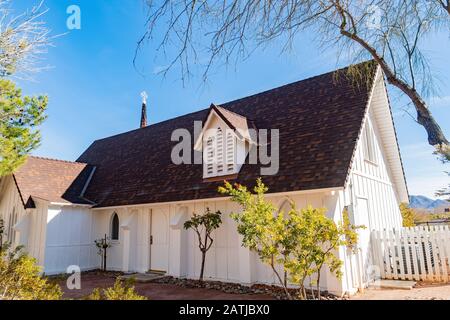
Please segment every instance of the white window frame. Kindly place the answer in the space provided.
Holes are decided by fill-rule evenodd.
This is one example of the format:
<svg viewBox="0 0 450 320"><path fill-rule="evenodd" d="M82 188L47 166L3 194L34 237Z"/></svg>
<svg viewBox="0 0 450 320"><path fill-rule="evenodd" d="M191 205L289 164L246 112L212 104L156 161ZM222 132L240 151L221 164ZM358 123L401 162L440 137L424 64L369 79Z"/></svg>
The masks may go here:
<svg viewBox="0 0 450 320"><path fill-rule="evenodd" d="M119 243L120 239L120 218L118 213L114 211L110 219L110 230L109 234L110 240L112 243ZM118 226L117 227L117 239L113 239L113 232L114 227L113 222L114 224L114 219L117 215Z"/></svg>
<svg viewBox="0 0 450 320"><path fill-rule="evenodd" d="M367 121L363 131L363 150L364 160L365 160L376 165L377 161L375 143L375 136L374 138L372 127L369 121Z"/></svg>
<svg viewBox="0 0 450 320"><path fill-rule="evenodd" d="M236 173L237 169L236 159L237 139L233 131L229 129L224 130L219 127L212 130L210 134L204 136L203 147L204 145L203 152L207 154L204 156L203 175L204 178L208 178L228 175ZM215 134L211 134L212 131Z"/></svg>

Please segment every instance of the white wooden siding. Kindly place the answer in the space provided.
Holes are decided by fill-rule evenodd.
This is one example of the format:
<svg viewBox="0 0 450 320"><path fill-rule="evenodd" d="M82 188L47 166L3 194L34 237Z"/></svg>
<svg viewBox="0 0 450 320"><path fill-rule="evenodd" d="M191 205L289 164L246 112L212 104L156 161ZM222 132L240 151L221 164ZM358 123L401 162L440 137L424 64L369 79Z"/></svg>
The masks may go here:
<svg viewBox="0 0 450 320"><path fill-rule="evenodd" d="M26 215L26 211L24 207L15 183L11 175L3 178L2 185L2 190L0 190L0 217L4 223L6 233L10 232L16 233L13 228L16 223L22 219ZM5 234L3 240L6 241L6 239L11 238L15 239L17 244L26 244L26 234L21 234L21 239L11 234ZM13 210L15 213L15 219L11 219ZM12 228L8 228L9 225ZM15 222L11 220L15 220Z"/></svg>
<svg viewBox="0 0 450 320"><path fill-rule="evenodd" d="M109 221L113 212L118 212L121 223L132 215L136 221L130 234L136 234L136 239L130 242L130 252L135 252L134 256L130 258L128 271L146 272L151 267L149 263L150 243L150 211L153 215L164 214L170 218L166 220L166 225L161 227L168 233L166 253L152 255L152 259L160 259L159 263L151 264L165 271L170 275L180 277L195 278L199 276L201 261L201 254L198 248L196 233L178 227L172 225L174 219L181 210L186 212L186 220L193 212L202 213L208 208L213 211L221 210L223 225L213 233L214 242L207 254L205 272L205 278L209 279L232 282L257 283L278 283L269 267L261 263L255 254L241 246L241 240L236 229L236 223L230 218L229 214L240 210L239 206L228 200L215 201L215 200L181 204L151 205L136 209L103 209L94 211L96 229L94 238L99 238L109 231ZM315 207L327 207L329 211L329 216L336 221L340 220L341 206L337 207L338 191L333 196L318 192L290 196L299 209L311 205ZM123 253L125 249L123 245L123 235L121 230L118 242L109 250L108 259L108 269L123 270ZM338 293L342 290L340 281L324 271L321 282L323 288ZM281 206L285 197L271 195L270 200Z"/></svg>
<svg viewBox="0 0 450 320"><path fill-rule="evenodd" d="M374 115L376 109L381 108L387 108L387 104L383 106L384 100L376 97L382 95L384 91L376 89L373 98L366 121L365 126L369 125L368 129L372 136L373 140L373 150L375 154L376 162L368 161L364 154L364 145L362 139L358 143L351 173L351 180L353 191L353 197L364 197L368 199L370 222L370 228L373 230L380 230L384 228L392 228L401 227L401 217L399 209L399 200L393 180L389 163L387 159L385 150L386 144L381 140L379 126ZM382 89L382 87L377 88Z"/></svg>
<svg viewBox="0 0 450 320"><path fill-rule="evenodd" d="M16 233L14 246L23 245L25 250L28 254L36 259L38 265L44 266L45 248L46 216L47 212L47 207L44 203L36 202L36 209L25 209L16 185L12 176L4 177L2 183L3 187L0 193L0 216L4 221L6 227L9 223L10 214L14 207L17 213L17 220L18 224L22 219L26 228L23 232L13 231Z"/></svg>
<svg viewBox="0 0 450 320"><path fill-rule="evenodd" d="M386 113L390 116L387 97L382 79L379 78L373 93L368 112L362 130L361 139L358 141L352 165L350 177L345 192L346 204L349 208L351 218L353 222L366 221L365 225L366 229L358 231L360 236L358 254L345 252L347 266L344 275L344 283L348 292L353 292L366 286L371 279L371 267L373 263L373 252L370 241L370 234L372 230L390 230L400 228L402 224L402 220L399 205L404 196L405 190L397 178L399 173L394 174L392 167L401 167L399 160L395 158L392 148L397 148L397 143L393 134L387 139L386 131L394 130L392 124L386 123L391 121L390 117L386 117ZM368 133L372 143L372 149L375 161L370 161L364 153L364 130ZM362 217L368 209L368 219ZM397 161L396 165L392 164Z"/></svg>
<svg viewBox="0 0 450 320"><path fill-rule="evenodd" d="M96 248L93 242L92 231L92 212L86 208L71 206L49 206L46 222L45 271L46 274L64 273L70 265L74 265L78 266L83 270L93 269L98 266L98 261L96 261Z"/></svg>

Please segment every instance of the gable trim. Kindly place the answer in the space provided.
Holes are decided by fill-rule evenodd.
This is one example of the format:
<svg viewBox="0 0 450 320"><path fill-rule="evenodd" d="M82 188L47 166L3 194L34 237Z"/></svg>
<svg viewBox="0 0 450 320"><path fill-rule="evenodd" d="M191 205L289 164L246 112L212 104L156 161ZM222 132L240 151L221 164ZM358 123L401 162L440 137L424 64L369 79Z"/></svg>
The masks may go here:
<svg viewBox="0 0 450 320"><path fill-rule="evenodd" d="M347 175L345 181L344 186L347 187L349 182L353 167L357 149L360 142L362 138L363 130L368 122L370 107L373 101L373 97L378 84L380 81L383 85L383 90L385 95L387 99L387 104L390 117L394 133L395 141L397 147L397 151L400 163L400 167L402 172L402 183L406 190L406 198L409 199L409 194L407 186L406 179L397 136L393 118L392 114L392 110L383 73L380 66L377 66L376 74L373 80L372 86L358 135L354 148L351 160L348 168ZM386 157L387 165L387 169L389 173L390 178L396 194L398 198L399 202L404 202L402 198L400 188L403 187L399 185L394 173L392 171L392 163ZM385 141L381 140L382 144L380 146L384 154L386 152L385 145Z"/></svg>
<svg viewBox="0 0 450 320"><path fill-rule="evenodd" d="M225 125L231 129L236 138L242 141L246 141L252 144L256 144L249 137L245 137L241 132L242 128L237 128L232 124L218 107L213 103L212 103L203 125L202 130L194 143L193 150L200 150L202 147L203 137L205 129L208 128L209 124L211 121L213 115L216 115ZM229 111L229 112L247 121L249 120L245 117L236 113Z"/></svg>
<svg viewBox="0 0 450 320"><path fill-rule="evenodd" d="M14 174L12 174L12 177L18 192L22 203L24 207L25 210L27 208L27 204L29 200L27 200L27 203L25 202L22 194L18 184L16 178Z"/></svg>
<svg viewBox="0 0 450 320"><path fill-rule="evenodd" d="M372 100L376 85L377 80L381 73L381 69L379 65L377 65L377 67L375 75L372 83L370 92L365 108L364 115L363 115L359 130L356 141L353 148L352 157L351 157L347 171L346 177L344 183L344 187L347 187L350 180L351 173L356 155L357 148L361 139L368 114L370 105L371 105Z"/></svg>

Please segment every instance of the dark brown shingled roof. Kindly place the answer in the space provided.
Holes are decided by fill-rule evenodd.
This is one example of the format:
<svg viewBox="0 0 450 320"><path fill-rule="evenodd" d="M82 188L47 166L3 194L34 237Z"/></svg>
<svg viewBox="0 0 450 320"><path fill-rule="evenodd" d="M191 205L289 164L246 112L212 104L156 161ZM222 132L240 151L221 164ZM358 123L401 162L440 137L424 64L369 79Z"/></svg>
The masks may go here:
<svg viewBox="0 0 450 320"><path fill-rule="evenodd" d="M88 204L88 202L79 197L91 171L93 168L85 163L64 161L39 157L29 156L26 161L13 175L24 204L31 207L33 203L31 197L35 197L53 202L64 203Z"/></svg>
<svg viewBox="0 0 450 320"><path fill-rule="evenodd" d="M352 156L368 102L371 85L357 86L345 76L336 77L333 72L290 84L251 96L219 105L223 108L253 121L257 129L279 129L280 139L280 163L278 175L272 176L264 176L263 180L270 188L269 192L279 192L336 187L344 187ZM220 196L216 189L222 182L202 182L202 165L176 165L171 162L171 149L178 142L171 142L172 131L178 128L187 128L193 135L193 121L204 121L210 109L205 109L143 128L96 141L81 155L77 161L88 163L96 167L96 171L87 189L86 197L101 207L209 198ZM236 181L251 186L260 175L260 167L256 165L244 164ZM372 83L376 69L375 64L367 78L367 83Z"/></svg>

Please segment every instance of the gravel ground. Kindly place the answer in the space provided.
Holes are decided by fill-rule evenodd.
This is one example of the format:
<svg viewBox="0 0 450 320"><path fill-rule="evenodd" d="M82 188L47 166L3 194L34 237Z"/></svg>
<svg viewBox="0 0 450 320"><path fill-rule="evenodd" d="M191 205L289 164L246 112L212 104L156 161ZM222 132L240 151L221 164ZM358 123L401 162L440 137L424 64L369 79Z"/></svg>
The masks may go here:
<svg viewBox="0 0 450 320"><path fill-rule="evenodd" d="M167 283L149 283L134 283L136 292L152 300L240 300L268 300L275 299L271 295L263 293L257 294L252 293L240 294L207 288L183 287L175 284ZM71 290L67 289L66 282L64 278L53 280L60 285L63 292L63 299L82 299L91 293L94 288L104 288L111 287L114 283L115 279L119 274L112 273L106 274L91 272L86 273L82 273L81 280L81 289L77 289Z"/></svg>

